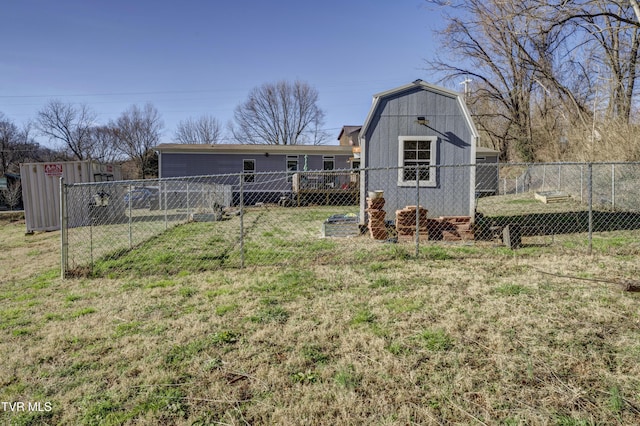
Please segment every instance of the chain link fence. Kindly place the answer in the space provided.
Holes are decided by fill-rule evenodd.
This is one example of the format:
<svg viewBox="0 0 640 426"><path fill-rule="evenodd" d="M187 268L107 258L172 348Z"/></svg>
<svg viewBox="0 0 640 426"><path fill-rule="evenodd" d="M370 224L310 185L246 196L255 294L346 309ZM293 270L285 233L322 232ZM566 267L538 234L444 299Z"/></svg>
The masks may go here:
<svg viewBox="0 0 640 426"><path fill-rule="evenodd" d="M86 275L108 276L132 273L163 274L264 265L294 264L302 260L326 263L364 259L373 252L401 246L409 256L419 256L421 248L434 244L505 245L512 248L559 245L565 249L586 253L591 252L595 233L599 241L609 240L628 248L637 245L640 227L640 197L636 189L640 180L640 163L558 163L554 164L494 164L325 171L262 173L202 176L151 180L61 185L62 271L65 276Z"/></svg>

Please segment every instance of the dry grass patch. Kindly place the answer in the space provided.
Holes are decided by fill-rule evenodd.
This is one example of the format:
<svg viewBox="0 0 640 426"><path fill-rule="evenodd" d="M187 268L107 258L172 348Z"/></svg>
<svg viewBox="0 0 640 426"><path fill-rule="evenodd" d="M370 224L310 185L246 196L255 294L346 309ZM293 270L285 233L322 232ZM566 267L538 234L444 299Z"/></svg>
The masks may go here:
<svg viewBox="0 0 640 426"><path fill-rule="evenodd" d="M24 220L0 220L0 240L2 244L2 250L0 250L0 270L2 274L0 281L18 281L38 274L50 269L59 267L60 261L59 247L60 243L60 232L40 232L28 235L26 233L26 226Z"/></svg>
<svg viewBox="0 0 640 426"><path fill-rule="evenodd" d="M581 257L561 245L510 251L487 243L470 246L441 244L424 246L416 259L410 246L373 243L364 239L330 240L317 246L309 238L307 251L297 246L295 259L249 266L246 270L186 268L186 272L150 268L151 260L130 263L126 273L106 272L105 277L60 280L55 270L0 284L0 400L52 402L52 412L0 412L0 422L16 424L401 424L636 424L640 422L640 320L638 294L626 293L613 285L544 274L539 271L582 277L637 276L637 261L627 245L607 244L603 237L595 256ZM170 238L156 240L157 244L192 245L177 238L192 238L177 227ZM254 242L286 252L293 248L274 243L277 232ZM183 250L184 265L198 265L202 251Z"/></svg>

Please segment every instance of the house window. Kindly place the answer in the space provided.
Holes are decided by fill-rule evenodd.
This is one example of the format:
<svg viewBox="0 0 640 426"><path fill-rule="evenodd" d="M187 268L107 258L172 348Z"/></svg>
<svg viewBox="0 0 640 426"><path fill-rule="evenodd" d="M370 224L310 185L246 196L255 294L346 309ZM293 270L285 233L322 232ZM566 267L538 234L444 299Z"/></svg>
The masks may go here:
<svg viewBox="0 0 640 426"><path fill-rule="evenodd" d="M399 136L399 159L398 186L416 186L416 169L418 172L419 186L435 186L436 181L435 161L436 157L437 137L421 137L413 136L409 137Z"/></svg>
<svg viewBox="0 0 640 426"><path fill-rule="evenodd" d="M335 166L335 160L334 156L323 156L323 170L334 170Z"/></svg>
<svg viewBox="0 0 640 426"><path fill-rule="evenodd" d="M243 164L244 182L250 183L255 181L255 160L253 159L245 159L244 161L243 159Z"/></svg>
<svg viewBox="0 0 640 426"><path fill-rule="evenodd" d="M294 155L287 155L286 160L287 180L288 182L292 182L292 177L298 170L298 156Z"/></svg>

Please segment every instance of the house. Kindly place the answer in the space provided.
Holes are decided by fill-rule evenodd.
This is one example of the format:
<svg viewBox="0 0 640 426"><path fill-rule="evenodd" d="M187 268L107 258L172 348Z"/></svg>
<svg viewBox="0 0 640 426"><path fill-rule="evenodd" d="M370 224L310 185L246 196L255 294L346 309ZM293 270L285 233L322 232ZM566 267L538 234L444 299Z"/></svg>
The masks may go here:
<svg viewBox="0 0 640 426"><path fill-rule="evenodd" d="M350 173L336 174L330 172L336 170L352 169L353 146L323 145L279 145L227 144L209 145L203 144L159 144L155 149L159 156L159 178L214 175L243 174L244 191L251 196L243 201L249 204L256 202L278 202L282 196L308 189L318 193L322 192L326 201L334 191L338 195L348 190L358 193L358 188L353 188ZM327 174L317 174L302 182L297 171L321 171ZM236 194L233 203L237 203Z"/></svg>
<svg viewBox="0 0 640 426"><path fill-rule="evenodd" d="M428 210L428 217L449 216L474 216L476 192L476 168L468 165L476 164L477 146L479 136L461 93L417 80L412 83L374 95L372 106L359 133L362 169L360 183L360 220L364 225L366 194L371 191L384 191L386 220L395 219L395 211L417 202ZM483 156L483 161L497 160L497 153L487 149Z"/></svg>
<svg viewBox="0 0 640 426"><path fill-rule="evenodd" d="M338 136L339 146L359 146L359 136L362 126L350 125L346 125L342 127L342 128Z"/></svg>
<svg viewBox="0 0 640 426"><path fill-rule="evenodd" d="M359 137L362 126L350 125L346 125L342 127L342 128L338 136L338 139L340 146L348 146L352 147L353 156L350 160L351 168L355 169L359 169L361 165L360 160L360 155L361 151L359 145Z"/></svg>

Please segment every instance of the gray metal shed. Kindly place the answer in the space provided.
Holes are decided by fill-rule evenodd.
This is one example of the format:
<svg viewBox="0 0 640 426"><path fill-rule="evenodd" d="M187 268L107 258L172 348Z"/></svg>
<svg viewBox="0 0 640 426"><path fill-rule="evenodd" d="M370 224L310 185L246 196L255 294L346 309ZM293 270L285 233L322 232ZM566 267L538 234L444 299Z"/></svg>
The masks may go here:
<svg viewBox="0 0 640 426"><path fill-rule="evenodd" d="M417 192L419 192L420 204L429 210L429 217L446 216L473 216L475 203L475 167L468 166L476 163L476 149L479 136L461 93L417 80L412 83L374 95L372 106L360 133L360 144L362 151L362 167L367 169L378 168L382 169L363 171L361 177L360 218L364 223L366 195L368 191L383 190L386 203L387 219L393 219L396 210L415 203ZM416 191L415 165L426 166L419 177L418 191Z"/></svg>

